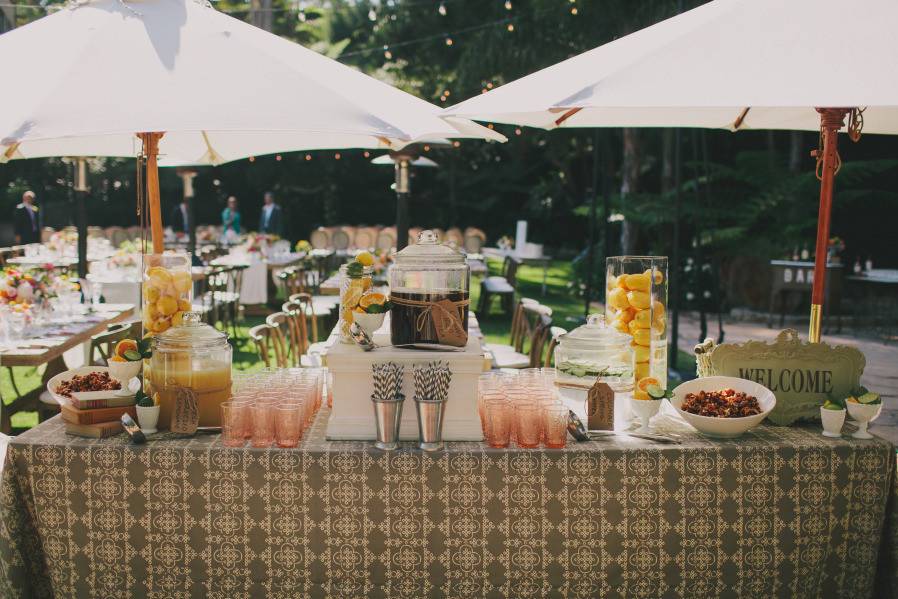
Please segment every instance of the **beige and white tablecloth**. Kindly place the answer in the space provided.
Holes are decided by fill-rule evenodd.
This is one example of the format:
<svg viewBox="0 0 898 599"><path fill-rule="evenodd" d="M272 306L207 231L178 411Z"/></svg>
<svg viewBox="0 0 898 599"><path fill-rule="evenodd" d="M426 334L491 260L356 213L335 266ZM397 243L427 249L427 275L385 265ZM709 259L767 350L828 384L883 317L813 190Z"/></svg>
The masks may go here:
<svg viewBox="0 0 898 599"><path fill-rule="evenodd" d="M221 598L298 597L421 597L746 598L878 598L888 596L896 567L893 537L895 452L887 441L825 440L816 429L763 427L741 439L716 441L690 435L682 446L659 445L626 437L571 445L565 450L494 450L477 443L452 443L443 451L426 455L406 443L399 452L381 453L369 443L324 441L324 411L298 449L228 449L215 437L157 441L135 448L122 437L100 441L67 437L57 417L10 441L0 496L0 594L4 597L171 597Z"/></svg>

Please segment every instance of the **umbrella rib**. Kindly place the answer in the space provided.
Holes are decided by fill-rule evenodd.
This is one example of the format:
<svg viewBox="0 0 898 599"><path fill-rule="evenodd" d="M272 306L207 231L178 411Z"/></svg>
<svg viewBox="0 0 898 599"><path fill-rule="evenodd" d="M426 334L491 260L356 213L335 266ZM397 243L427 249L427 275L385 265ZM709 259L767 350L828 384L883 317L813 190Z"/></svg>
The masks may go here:
<svg viewBox="0 0 898 599"><path fill-rule="evenodd" d="M576 107L567 111L560 117L554 121L556 127L560 126L568 119L580 111L583 107Z"/></svg>
<svg viewBox="0 0 898 599"><path fill-rule="evenodd" d="M742 125L751 107L745 107L741 112L736 119L733 124L733 130L735 131L739 129Z"/></svg>

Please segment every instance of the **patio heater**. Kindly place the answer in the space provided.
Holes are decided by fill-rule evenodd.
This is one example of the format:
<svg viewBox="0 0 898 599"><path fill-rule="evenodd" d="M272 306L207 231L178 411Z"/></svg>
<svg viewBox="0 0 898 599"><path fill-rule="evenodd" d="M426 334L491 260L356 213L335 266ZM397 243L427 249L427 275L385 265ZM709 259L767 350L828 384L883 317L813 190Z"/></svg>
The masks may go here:
<svg viewBox="0 0 898 599"><path fill-rule="evenodd" d="M86 197L88 192L87 181L87 166L85 157L76 157L75 162L75 171L74 188L76 204L75 216L77 231L77 255L78 259L77 270L79 279L85 279L87 275L87 243L88 231L86 209Z"/></svg>

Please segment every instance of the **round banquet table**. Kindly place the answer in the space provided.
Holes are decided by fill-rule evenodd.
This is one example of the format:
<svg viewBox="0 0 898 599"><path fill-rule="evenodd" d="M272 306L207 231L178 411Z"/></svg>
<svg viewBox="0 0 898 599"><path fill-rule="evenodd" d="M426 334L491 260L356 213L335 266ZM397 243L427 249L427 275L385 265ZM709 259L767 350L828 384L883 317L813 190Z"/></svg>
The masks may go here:
<svg viewBox="0 0 898 599"><path fill-rule="evenodd" d="M471 442L449 443L442 452L422 453L407 443L397 452L381 453L371 443L326 441L324 409L297 449L225 449L217 436L165 437L134 447L122 436L100 440L67 437L58 416L11 440L2 476L0 509L0 595L6 597L479 597L850 598L892 597L890 584L898 571L895 544L895 449L889 442L823 438L817 428L763 426L739 440L713 440L687 434L682 445L660 445L627 436L572 444L563 450L496 450Z"/></svg>

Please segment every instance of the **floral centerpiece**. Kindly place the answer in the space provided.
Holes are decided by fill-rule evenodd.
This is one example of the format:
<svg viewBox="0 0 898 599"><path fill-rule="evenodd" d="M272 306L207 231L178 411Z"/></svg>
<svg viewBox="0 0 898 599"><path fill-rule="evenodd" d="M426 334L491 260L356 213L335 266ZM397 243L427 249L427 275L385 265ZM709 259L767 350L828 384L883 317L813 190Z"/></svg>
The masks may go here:
<svg viewBox="0 0 898 599"><path fill-rule="evenodd" d="M838 237L834 237L828 240L827 255L827 261L832 264L837 264L841 263L841 255L844 251L846 246L843 240Z"/></svg>
<svg viewBox="0 0 898 599"><path fill-rule="evenodd" d="M512 250L514 247L514 239L507 235L500 238L497 242L497 247L502 250Z"/></svg>
<svg viewBox="0 0 898 599"><path fill-rule="evenodd" d="M21 309L27 309L44 298L50 297L53 293L51 287L48 283L52 269L33 269L26 271L12 268L0 271L0 304L21 307Z"/></svg>
<svg viewBox="0 0 898 599"><path fill-rule="evenodd" d="M271 244L280 239L277 235L261 233L251 232L247 234L247 235L242 248L248 253L256 253L263 256L267 255L268 249Z"/></svg>
<svg viewBox="0 0 898 599"><path fill-rule="evenodd" d="M59 255L65 255L67 247L74 246L77 242L77 232L69 231L56 231L51 235L49 240L45 244L48 249Z"/></svg>
<svg viewBox="0 0 898 599"><path fill-rule="evenodd" d="M306 240L301 240L296 243L295 248L296 253L304 253L308 254L312 249L310 242Z"/></svg>

